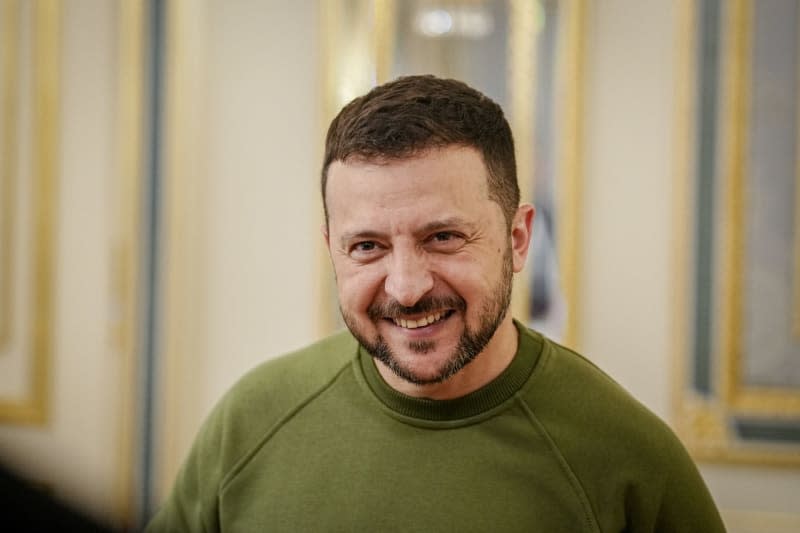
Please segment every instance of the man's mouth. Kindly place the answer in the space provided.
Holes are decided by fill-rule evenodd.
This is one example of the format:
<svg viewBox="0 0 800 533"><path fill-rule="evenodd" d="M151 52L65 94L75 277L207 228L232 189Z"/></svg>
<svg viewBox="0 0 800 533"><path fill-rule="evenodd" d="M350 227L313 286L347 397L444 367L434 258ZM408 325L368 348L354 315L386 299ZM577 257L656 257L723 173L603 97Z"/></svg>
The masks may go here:
<svg viewBox="0 0 800 533"><path fill-rule="evenodd" d="M453 314L455 310L447 310L445 311L438 311L416 319L394 318L396 317L389 318L395 325L407 329L415 329L427 326L444 320Z"/></svg>

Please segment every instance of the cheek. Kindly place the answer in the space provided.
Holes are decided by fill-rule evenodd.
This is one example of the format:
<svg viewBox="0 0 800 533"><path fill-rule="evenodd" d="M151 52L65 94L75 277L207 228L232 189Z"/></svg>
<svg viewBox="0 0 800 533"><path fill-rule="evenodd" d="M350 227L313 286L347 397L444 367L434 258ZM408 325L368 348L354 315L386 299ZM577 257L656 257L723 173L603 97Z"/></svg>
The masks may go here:
<svg viewBox="0 0 800 533"><path fill-rule="evenodd" d="M345 309L351 312L364 312L375 299L382 287L382 278L375 268L364 267L357 268L349 268L337 270L337 282L340 305Z"/></svg>
<svg viewBox="0 0 800 533"><path fill-rule="evenodd" d="M467 300L475 293L490 285L487 266L476 257L468 255L448 257L444 260L437 262L435 268L438 278L452 290Z"/></svg>

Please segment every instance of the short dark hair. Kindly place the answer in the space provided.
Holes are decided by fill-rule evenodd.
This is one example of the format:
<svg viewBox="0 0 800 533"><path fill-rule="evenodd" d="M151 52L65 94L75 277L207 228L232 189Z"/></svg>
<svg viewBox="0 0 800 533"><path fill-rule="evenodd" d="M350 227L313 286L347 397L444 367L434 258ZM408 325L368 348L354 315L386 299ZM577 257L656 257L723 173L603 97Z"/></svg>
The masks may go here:
<svg viewBox="0 0 800 533"><path fill-rule="evenodd" d="M457 145L472 147L480 152L488 171L488 191L490 199L500 205L509 229L520 201L512 133L500 106L483 94L460 81L440 78L430 75L405 76L376 87L347 104L332 121L326 136L325 153L321 176L321 186L326 225L328 220L326 188L329 165L353 157L366 160L401 159L413 156L428 149Z"/></svg>

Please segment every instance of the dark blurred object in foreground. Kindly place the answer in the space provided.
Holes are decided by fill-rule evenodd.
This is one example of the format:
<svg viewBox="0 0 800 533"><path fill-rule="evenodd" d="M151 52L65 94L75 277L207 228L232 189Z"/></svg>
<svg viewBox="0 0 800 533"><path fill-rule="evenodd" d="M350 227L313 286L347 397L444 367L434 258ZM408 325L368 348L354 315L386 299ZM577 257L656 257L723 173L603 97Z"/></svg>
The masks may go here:
<svg viewBox="0 0 800 533"><path fill-rule="evenodd" d="M7 531L21 532L46 531L71 532L110 532L111 530L100 525L81 513L73 510L2 466L0 466L0 514L3 518L3 529Z"/></svg>

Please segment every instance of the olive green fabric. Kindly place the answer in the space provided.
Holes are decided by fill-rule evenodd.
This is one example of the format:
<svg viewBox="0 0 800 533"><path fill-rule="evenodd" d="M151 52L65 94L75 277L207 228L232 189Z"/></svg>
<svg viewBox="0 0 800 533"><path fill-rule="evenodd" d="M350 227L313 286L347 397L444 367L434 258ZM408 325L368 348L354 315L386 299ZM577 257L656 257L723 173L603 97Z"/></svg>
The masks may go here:
<svg viewBox="0 0 800 533"><path fill-rule="evenodd" d="M724 532L717 510L691 459L667 427L586 359L517 324L521 334L518 353L510 366L489 385L460 399L441 401L410 398L386 386L369 357L349 334L341 333L288 356L265 363L244 377L218 404L203 427L169 497L147 531L237 531L402 531L653 532Z"/></svg>

